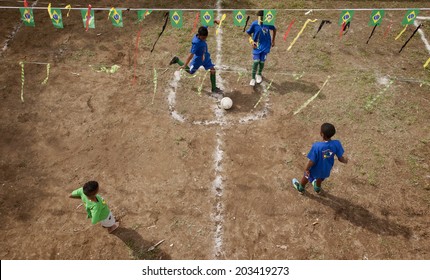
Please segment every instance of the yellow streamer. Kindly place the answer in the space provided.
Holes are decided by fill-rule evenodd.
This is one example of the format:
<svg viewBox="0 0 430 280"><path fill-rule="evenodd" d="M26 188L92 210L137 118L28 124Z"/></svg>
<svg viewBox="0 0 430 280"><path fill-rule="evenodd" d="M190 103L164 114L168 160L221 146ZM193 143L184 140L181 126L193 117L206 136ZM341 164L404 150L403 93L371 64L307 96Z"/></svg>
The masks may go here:
<svg viewBox="0 0 430 280"><path fill-rule="evenodd" d="M67 16L68 18L72 7L69 3L66 7L65 5L65 9L69 9L69 11L67 12Z"/></svg>
<svg viewBox="0 0 430 280"><path fill-rule="evenodd" d="M47 7L48 11L49 14L51 20L52 19L51 4L50 2L48 5L48 9Z"/></svg>
<svg viewBox="0 0 430 280"><path fill-rule="evenodd" d="M210 70L206 70L208 71L205 71L205 75L204 75L201 83L198 89L198 95L201 96L201 94L204 82L208 72L210 72Z"/></svg>
<svg viewBox="0 0 430 280"><path fill-rule="evenodd" d="M250 36L249 38L249 42L251 46L253 46L255 42L253 40Z"/></svg>
<svg viewBox="0 0 430 280"><path fill-rule="evenodd" d="M426 62L423 67L426 68L430 63L430 57Z"/></svg>
<svg viewBox="0 0 430 280"><path fill-rule="evenodd" d="M396 40L398 40L401 36L406 30L408 26L409 25L405 25L404 29L399 33L395 39Z"/></svg>
<svg viewBox="0 0 430 280"><path fill-rule="evenodd" d="M157 80L158 78L157 71L154 67L154 76L153 80L154 86L154 92L151 104L153 105L154 104L154 100L157 88Z"/></svg>
<svg viewBox="0 0 430 280"><path fill-rule="evenodd" d="M226 17L226 14L223 14L218 26L216 30L216 35L218 35L220 29L222 24Z"/></svg>
<svg viewBox="0 0 430 280"><path fill-rule="evenodd" d="M330 76L329 75L323 85L318 92L304 103L300 108L296 110L293 114L294 115L298 114L301 110L308 106L319 94L321 91L325 86L329 80L330 78Z"/></svg>
<svg viewBox="0 0 430 280"><path fill-rule="evenodd" d="M18 63L21 65L22 72L21 70L21 79L22 83L21 90L21 101L24 102L24 64L22 61Z"/></svg>
<svg viewBox="0 0 430 280"><path fill-rule="evenodd" d="M254 110L257 107L264 97L267 97L269 94L269 90L271 87L274 80L275 79L273 78L268 86L264 91L264 92L261 96L257 102L254 106ZM275 76L276 76L275 74L274 78Z"/></svg>
<svg viewBox="0 0 430 280"><path fill-rule="evenodd" d="M48 82L50 71L50 65L48 62L47 67L47 76L41 84L44 85Z"/></svg>
<svg viewBox="0 0 430 280"><path fill-rule="evenodd" d="M307 20L300 31L290 45L287 50L288 51L290 50L300 36L306 27L309 22L312 22L313 23L317 21L317 19L311 20L312 19L307 19Z"/></svg>
<svg viewBox="0 0 430 280"><path fill-rule="evenodd" d="M116 10L113 6L110 10L108 15L108 19L109 19L112 13L112 12L116 12Z"/></svg>

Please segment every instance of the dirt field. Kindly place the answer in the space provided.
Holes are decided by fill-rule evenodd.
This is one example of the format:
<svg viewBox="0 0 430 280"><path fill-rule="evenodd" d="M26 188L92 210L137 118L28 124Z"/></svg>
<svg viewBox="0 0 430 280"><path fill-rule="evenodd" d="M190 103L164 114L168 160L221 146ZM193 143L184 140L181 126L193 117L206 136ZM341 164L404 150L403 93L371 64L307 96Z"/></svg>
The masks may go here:
<svg viewBox="0 0 430 280"><path fill-rule="evenodd" d="M418 33L399 55L399 50L416 27L411 25L398 41L393 39L402 29L401 22L405 11L387 11L382 25L366 45L372 27L368 26L370 11L356 11L348 33L339 39L339 11L285 12L284 8L374 8L374 1L291 1L288 6L281 1L221 1L220 8L279 8L276 24L278 31L276 45L270 54L263 74L265 82L254 89L250 87L251 51L242 27L234 27L230 11L219 35L211 27L208 42L213 61L217 64L218 83L235 104L229 112L217 108L217 100L208 93L210 82L202 70L194 77L176 74L177 66L167 66L173 54L185 58L190 48L195 12L185 12L184 29L173 29L169 23L152 54L151 49L163 25L163 12L154 12L138 25L135 11L124 12L124 28L113 28L105 11L96 11L96 28L85 33L79 11L73 10L68 19L64 10L64 30L55 30L45 10L34 10L36 28L21 26L14 34L20 18L18 9L1 9L0 38L7 43L0 56L0 259L359 259L430 259L430 70L422 67L430 55ZM332 122L350 160L347 165L336 162L329 179L323 183L324 194L316 195L308 185L304 197L291 187L291 179L302 175L312 143L320 140L319 129L323 122ZM122 226L114 235L109 235L98 225L92 226L79 202L68 198L69 193L89 180L98 180L102 194ZM160 1L125 1L121 7L194 8L216 8L217 0L205 1L173 1L163 5ZM413 7L430 8L430 2L424 1L378 1L378 7L394 8ZM287 49L308 18L320 20L309 24L291 50ZM24 102L21 101L21 61L25 62ZM333 21L312 39L322 18ZM119 64L119 70L113 74L96 71ZM116 1L99 1L92 7L110 7ZM320 94L298 113L294 113L322 88ZM296 20L285 42L283 36L292 19ZM147 252L147 248L161 240L165 240L155 251ZM46 65L37 63L50 63L50 76L45 86ZM430 29L428 23L422 29L430 41ZM392 27L387 36L383 36L392 19ZM136 51L136 39L141 28L140 40ZM430 11L421 11L420 16L430 16ZM69 1L75 8L82 1ZM155 95L154 68L157 74Z"/></svg>

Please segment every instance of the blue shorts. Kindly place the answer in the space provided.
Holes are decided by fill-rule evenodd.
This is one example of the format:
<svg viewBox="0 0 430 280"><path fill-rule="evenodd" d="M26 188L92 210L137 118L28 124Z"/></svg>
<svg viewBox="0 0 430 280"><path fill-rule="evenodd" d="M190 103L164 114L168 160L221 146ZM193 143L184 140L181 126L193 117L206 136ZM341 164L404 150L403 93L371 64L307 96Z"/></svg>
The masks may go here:
<svg viewBox="0 0 430 280"><path fill-rule="evenodd" d="M214 67L215 66L212 62L211 59L207 59L204 63L200 61L198 62L194 60L191 62L190 67L189 73L192 74L193 74L202 66L206 69L204 70L208 70Z"/></svg>
<svg viewBox="0 0 430 280"><path fill-rule="evenodd" d="M323 181L327 178L314 178L311 173L308 177L306 174L306 173L305 171L304 175L308 180L308 181L312 183L313 181L317 179L321 179L321 181Z"/></svg>
<svg viewBox="0 0 430 280"><path fill-rule="evenodd" d="M258 54L253 54L253 59L254 61L258 61L265 62L267 58L267 53L263 52L262 52Z"/></svg>

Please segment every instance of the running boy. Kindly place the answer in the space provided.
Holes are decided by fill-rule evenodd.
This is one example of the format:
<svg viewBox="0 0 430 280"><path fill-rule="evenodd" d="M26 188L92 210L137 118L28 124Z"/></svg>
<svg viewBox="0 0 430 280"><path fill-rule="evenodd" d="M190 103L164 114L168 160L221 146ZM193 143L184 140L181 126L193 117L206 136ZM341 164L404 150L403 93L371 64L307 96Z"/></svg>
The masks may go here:
<svg viewBox="0 0 430 280"><path fill-rule="evenodd" d="M190 52L184 64L177 56L173 57L169 65L176 64L176 63L180 65L181 69L185 69L188 73L193 74L202 66L207 70L211 69L210 70L210 77L212 89L212 93L222 93L222 90L216 87L216 71L210 57L210 53L208 51L208 47L206 41L208 34L208 27L201 26L198 30L198 32L193 38ZM219 24L219 20L213 21L217 24ZM191 62L190 66L187 65Z"/></svg>
<svg viewBox="0 0 430 280"><path fill-rule="evenodd" d="M324 123L321 127L320 134L324 141L322 142L317 142L313 144L311 149L307 156L309 160L305 170L304 175L300 183L295 177L292 181L293 187L303 194L305 190L305 186L309 181L313 185L314 191L319 194L321 191L321 185L322 181L330 176L330 172L334 164L334 155L336 155L339 161L346 164L349 160L344 156L344 150L339 140L330 140L336 132L335 127L329 123Z"/></svg>
<svg viewBox="0 0 430 280"><path fill-rule="evenodd" d="M255 86L256 81L258 84L262 82L262 71L269 52L270 54L271 47L275 46L276 31L276 27L272 25L267 25L263 24L264 11L260 10L257 14L258 20L254 21L246 32L250 36L249 40L253 48L253 55L252 78L249 85ZM273 40L270 34L270 30L274 31L273 32ZM258 68L258 74L256 73Z"/></svg>
<svg viewBox="0 0 430 280"><path fill-rule="evenodd" d="M86 216L91 219L92 224L95 224L99 222L102 226L108 230L108 233L111 233L119 227L119 223L115 221L115 219L112 214L103 198L98 194L99 188L98 182L94 181L90 181L85 183L83 187L77 189L72 192L69 197L72 198L80 198L83 202L88 215Z"/></svg>

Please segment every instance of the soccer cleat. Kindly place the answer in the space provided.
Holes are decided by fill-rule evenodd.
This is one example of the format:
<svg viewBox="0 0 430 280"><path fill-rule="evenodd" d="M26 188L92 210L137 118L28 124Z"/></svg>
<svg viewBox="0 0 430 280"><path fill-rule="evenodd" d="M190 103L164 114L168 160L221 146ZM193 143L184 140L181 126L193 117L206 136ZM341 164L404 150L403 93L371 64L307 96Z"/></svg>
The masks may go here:
<svg viewBox="0 0 430 280"><path fill-rule="evenodd" d="M253 78L250 82L250 86L255 86L256 82L255 78L254 80Z"/></svg>
<svg viewBox="0 0 430 280"><path fill-rule="evenodd" d="M262 81L262 76L260 75L256 75L256 81L259 85Z"/></svg>
<svg viewBox="0 0 430 280"><path fill-rule="evenodd" d="M316 179L312 181L312 185L314 189L314 191L318 194L320 194L322 190L321 188L317 186L316 181Z"/></svg>
<svg viewBox="0 0 430 280"><path fill-rule="evenodd" d="M221 94L223 94L223 90L219 89L221 88L215 87L216 88L212 90L212 93Z"/></svg>
<svg viewBox="0 0 430 280"><path fill-rule="evenodd" d="M293 186L298 192L299 190L299 193L303 195L304 193L304 189L296 178L293 178L292 181Z"/></svg>
<svg viewBox="0 0 430 280"><path fill-rule="evenodd" d="M174 56L170 62L169 65L172 65L178 63L179 59L177 56Z"/></svg>

